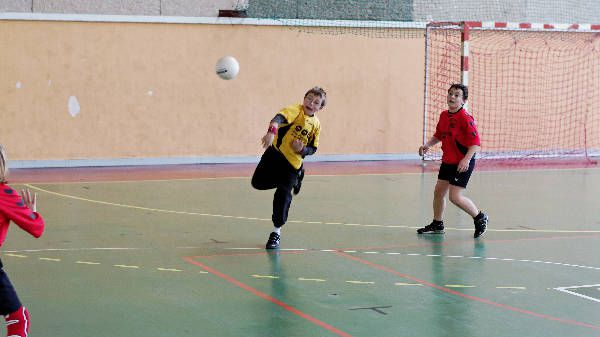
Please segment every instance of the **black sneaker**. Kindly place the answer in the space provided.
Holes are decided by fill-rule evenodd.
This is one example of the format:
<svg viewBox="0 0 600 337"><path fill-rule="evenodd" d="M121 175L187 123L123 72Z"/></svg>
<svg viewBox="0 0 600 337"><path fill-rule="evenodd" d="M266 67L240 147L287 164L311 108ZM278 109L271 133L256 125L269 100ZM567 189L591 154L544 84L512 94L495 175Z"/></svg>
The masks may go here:
<svg viewBox="0 0 600 337"><path fill-rule="evenodd" d="M298 179L296 184L293 188L293 194L296 195L300 192L301 187L303 178L304 178L304 170L302 167L299 171L298 175Z"/></svg>
<svg viewBox="0 0 600 337"><path fill-rule="evenodd" d="M475 229L474 234L474 238L477 238L481 236L486 231L488 222L488 217L485 213L480 213L474 220Z"/></svg>
<svg viewBox="0 0 600 337"><path fill-rule="evenodd" d="M266 244L266 249L275 249L279 248L280 242L280 235L274 232L271 232L268 240Z"/></svg>
<svg viewBox="0 0 600 337"><path fill-rule="evenodd" d="M432 223L424 227L417 230L418 235L419 234L442 234L445 232L443 222L439 223L432 222Z"/></svg>

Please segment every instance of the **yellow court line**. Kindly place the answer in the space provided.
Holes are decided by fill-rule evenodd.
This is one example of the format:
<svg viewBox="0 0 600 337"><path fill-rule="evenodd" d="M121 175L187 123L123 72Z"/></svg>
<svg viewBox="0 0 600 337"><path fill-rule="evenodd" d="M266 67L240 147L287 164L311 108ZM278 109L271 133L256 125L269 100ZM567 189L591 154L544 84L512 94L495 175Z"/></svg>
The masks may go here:
<svg viewBox="0 0 600 337"><path fill-rule="evenodd" d="M36 183L47 185L55 185L78 184L95 184L118 183L154 182L187 181L207 180L250 179L250 176L229 176L227 177L204 177L184 178L162 179L119 180L102 180L55 182L38 182ZM570 171L593 170L599 168L591 167L576 167L572 168L519 169L513 168L508 170L502 169L480 170L477 174L503 174L507 172L541 172ZM438 171L429 171L427 172L413 172L383 173L359 173L337 174L311 174L310 177L342 177L365 176L392 176L415 175L437 175ZM24 185L29 185L25 183L18 183ZM424 164L428 165L429 161ZM257 162L253 164L259 164Z"/></svg>
<svg viewBox="0 0 600 337"><path fill-rule="evenodd" d="M470 285L466 285L452 284L448 284L444 286L450 288L474 288L477 286Z"/></svg>
<svg viewBox="0 0 600 337"><path fill-rule="evenodd" d="M4 255L14 257L22 258L26 258L28 256L24 255L18 254L9 253L5 253Z"/></svg>
<svg viewBox="0 0 600 337"><path fill-rule="evenodd" d="M162 271L180 272L183 270L171 268L159 268L161 267L157 268L157 270Z"/></svg>
<svg viewBox="0 0 600 337"><path fill-rule="evenodd" d="M245 220L271 221L271 219L248 217L204 213L180 211L160 209L115 203L91 199L69 195L51 191L29 184L23 184L28 188L60 197L83 201L93 203L111 206L162 213L199 216L203 216L223 218L229 218ZM600 230L570 230L516 229L498 229L488 228L487 232L522 232L545 233L600 233ZM388 225L379 225L352 223L340 223L341 225L346 226L372 227L387 228L400 228L415 229L420 227L410 226ZM316 224L328 224L327 222L315 221L289 220L288 222L293 223ZM446 230L469 231L473 229L459 228L454 228L446 227Z"/></svg>
<svg viewBox="0 0 600 337"><path fill-rule="evenodd" d="M262 278L275 279L279 279L279 277L278 276L266 275L260 275L254 274L250 276L253 276L251 277L258 278Z"/></svg>
<svg viewBox="0 0 600 337"><path fill-rule="evenodd" d="M309 281L320 282L324 282L327 280L323 279L306 278L299 277L298 280L303 281Z"/></svg>
<svg viewBox="0 0 600 337"><path fill-rule="evenodd" d="M31 189L66 198L88 202L111 206L127 208L164 213L191 215L207 216L216 217L257 220L266 221L271 221L271 219L250 218L246 217L230 216L226 215L192 212L169 210L130 205L109 202L96 200L80 197L64 194L43 189L29 184L24 184Z"/></svg>
<svg viewBox="0 0 600 337"><path fill-rule="evenodd" d="M127 265L117 264L113 266L115 267L124 268L134 269L138 269L141 267L133 265Z"/></svg>

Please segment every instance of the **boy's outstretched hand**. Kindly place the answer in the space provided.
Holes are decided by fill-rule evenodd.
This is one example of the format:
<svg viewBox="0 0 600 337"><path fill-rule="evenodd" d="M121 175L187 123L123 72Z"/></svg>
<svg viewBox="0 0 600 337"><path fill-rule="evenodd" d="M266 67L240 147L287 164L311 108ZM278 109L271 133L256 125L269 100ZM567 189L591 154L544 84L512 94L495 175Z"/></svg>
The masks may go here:
<svg viewBox="0 0 600 337"><path fill-rule="evenodd" d="M424 145L419 147L419 154L420 156L424 156L425 152L426 154L429 149L429 146Z"/></svg>
<svg viewBox="0 0 600 337"><path fill-rule="evenodd" d="M38 211L37 210L37 193L31 194L29 190L30 189L24 189L22 190L21 191L21 196L26 206L34 212Z"/></svg>
<svg viewBox="0 0 600 337"><path fill-rule="evenodd" d="M261 141L263 148L266 148L271 145L275 137L275 134L270 132L268 132L262 137Z"/></svg>

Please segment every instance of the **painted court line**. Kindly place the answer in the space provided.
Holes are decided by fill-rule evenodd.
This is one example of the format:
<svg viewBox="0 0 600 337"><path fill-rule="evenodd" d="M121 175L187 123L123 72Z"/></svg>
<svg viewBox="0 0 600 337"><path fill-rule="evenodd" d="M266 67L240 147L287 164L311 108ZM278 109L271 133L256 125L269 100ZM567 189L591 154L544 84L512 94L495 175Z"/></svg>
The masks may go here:
<svg viewBox="0 0 600 337"><path fill-rule="evenodd" d="M506 305L486 299L466 294L441 286L434 284L428 282L406 274L403 274L395 270L355 256L341 252L336 252L336 254L340 256L374 268L424 285L450 294L499 308L516 312L526 315L571 325L589 328L600 331L600 326L552 316L538 313L535 312Z"/></svg>
<svg viewBox="0 0 600 337"><path fill-rule="evenodd" d="M600 270L600 267L577 265L557 262L549 261L532 260L524 259L503 258L491 257L469 256L448 255L432 254L408 253L392 252L388 252L384 255L395 255L416 256L431 257L454 258L479 259L491 261L523 262L528 263L537 263L579 268L596 270ZM335 251L338 252L350 253L369 254L380 254L380 252L370 251L341 250L343 251Z"/></svg>
<svg viewBox="0 0 600 337"><path fill-rule="evenodd" d="M117 264L113 266L115 267L129 269L138 269L141 267L133 265L127 265Z"/></svg>
<svg viewBox="0 0 600 337"><path fill-rule="evenodd" d="M299 277L298 280L303 281L307 281L322 282L326 282L326 280L324 279L305 278Z"/></svg>
<svg viewBox="0 0 600 337"><path fill-rule="evenodd" d="M417 283L410 283L396 282L395 285L400 286L423 286L423 284Z"/></svg>
<svg viewBox="0 0 600 337"><path fill-rule="evenodd" d="M600 299L589 296L584 295L573 291L567 290L569 289L590 288L595 287L599 287L600 285L600 284L596 284L594 285L586 285L578 286L562 287L554 288L555 290L570 294L579 297L596 302L600 302Z"/></svg>
<svg viewBox="0 0 600 337"><path fill-rule="evenodd" d="M7 253L3 255L14 257L20 258L24 258L28 257L26 255L18 254L11 253Z"/></svg>
<svg viewBox="0 0 600 337"><path fill-rule="evenodd" d="M37 249L33 249L15 250L5 251L5 253L33 252L66 252L89 251L109 251L132 250L151 250L151 248L139 248L107 247L97 247L93 248L55 248Z"/></svg>
<svg viewBox="0 0 600 337"><path fill-rule="evenodd" d="M102 263L97 262L83 261L76 261L77 264L95 265L99 265Z"/></svg>
<svg viewBox="0 0 600 337"><path fill-rule="evenodd" d="M180 211L154 208L103 201L69 195L51 191L29 184L23 184L28 188L60 197L109 206L133 209L161 213L211 217L218 218L229 218L242 220L259 221L272 221L271 219L215 214L195 212ZM546 233L600 233L600 230L566 230L544 229L504 229L488 228L487 232L523 232ZM374 227L381 228L399 228L414 229L419 228L414 226L395 225L362 224L356 223L338 223L344 226ZM331 224L331 222L298 220L289 220L288 223L321 224ZM446 227L446 230L468 231L472 231L472 229Z"/></svg>
<svg viewBox="0 0 600 337"><path fill-rule="evenodd" d="M197 261L192 257L184 257L184 260L192 264L202 268L208 272L222 279L267 301L279 306L284 309L316 325L321 327L330 332L339 336L347 337L351 337L353 336L340 330L324 322L297 309L286 303L264 293L241 282L230 276L220 272Z"/></svg>
<svg viewBox="0 0 600 337"><path fill-rule="evenodd" d="M178 272L182 272L182 270L173 268L164 268L158 267L157 270L160 271Z"/></svg>
<svg viewBox="0 0 600 337"><path fill-rule="evenodd" d="M268 275L262 275L255 274L251 275L252 277L257 278L276 279L280 279L279 278L278 276Z"/></svg>
<svg viewBox="0 0 600 337"><path fill-rule="evenodd" d="M366 284L375 284L375 282L371 281L363 281L351 280L347 280L346 283L357 284L361 285Z"/></svg>

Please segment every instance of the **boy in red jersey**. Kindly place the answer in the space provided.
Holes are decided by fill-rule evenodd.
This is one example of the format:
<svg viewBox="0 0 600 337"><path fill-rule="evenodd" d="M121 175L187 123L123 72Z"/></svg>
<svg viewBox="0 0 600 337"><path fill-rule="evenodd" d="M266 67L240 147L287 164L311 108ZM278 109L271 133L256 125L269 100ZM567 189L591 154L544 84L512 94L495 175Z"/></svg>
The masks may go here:
<svg viewBox="0 0 600 337"><path fill-rule="evenodd" d="M423 156L429 148L442 141L442 161L438 175L438 179L434 191L433 209L434 217L430 225L418 229L418 234L431 233L444 233L443 215L446 205L445 197L449 192L449 200L454 204L473 217L475 229L473 238L478 238L486 231L488 220L487 215L481 212L471 200L462 194L467 185L475 166L475 154L480 148L480 139L474 119L463 107L468 98L468 87L461 84L452 84L448 90L447 103L449 108L441 113L434 135L424 145L419 148L419 155Z"/></svg>
<svg viewBox="0 0 600 337"><path fill-rule="evenodd" d="M44 228L44 222L42 218L36 211L36 194L32 196L29 190L23 190L20 195L14 190L6 184L6 176L7 172L6 163L6 156L4 147L0 144L0 247L6 238L6 234L11 220L24 230L37 238L42 235ZM2 261L0 259L0 314L5 317L7 328L7 336L14 337L27 337L30 323L27 308L23 307L7 275L3 269Z"/></svg>
<svg viewBox="0 0 600 337"><path fill-rule="evenodd" d="M292 192L298 195L304 174L303 165L303 160L305 156L314 154L318 148L321 125L315 114L326 105L326 93L321 87L314 87L306 92L303 103L291 105L279 111L270 122L267 132L261 139L262 145L266 150L262 156L254 172L251 183L255 189L264 190L276 188L273 201L273 208L272 219L274 226L266 244L266 249L277 249L280 243L281 227L286 223L292 199Z"/></svg>

